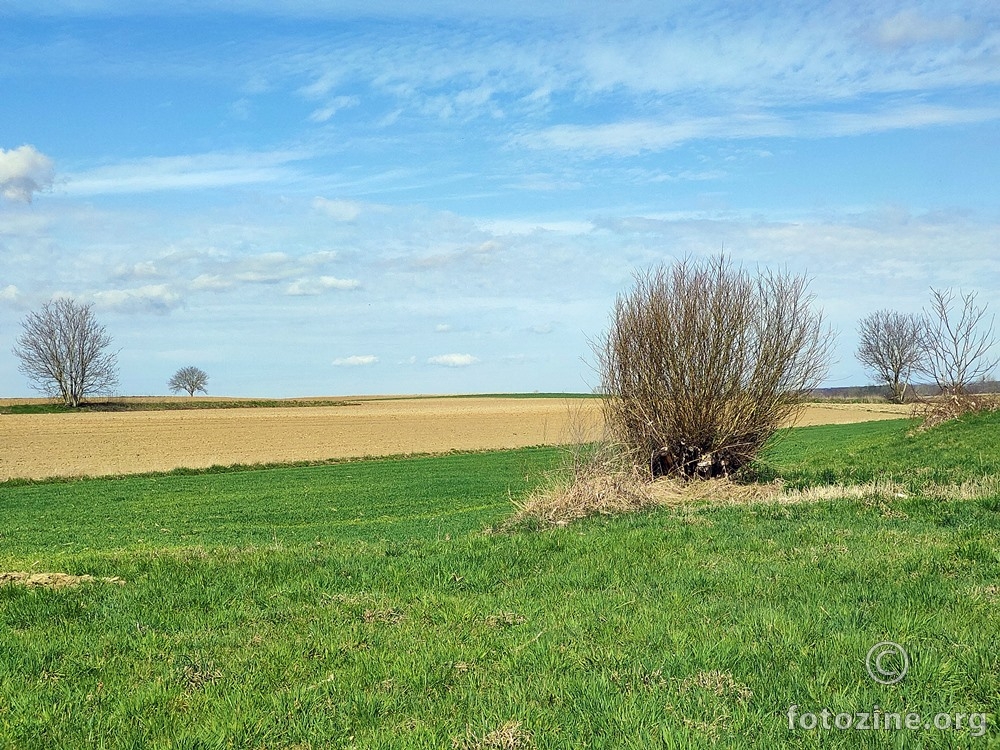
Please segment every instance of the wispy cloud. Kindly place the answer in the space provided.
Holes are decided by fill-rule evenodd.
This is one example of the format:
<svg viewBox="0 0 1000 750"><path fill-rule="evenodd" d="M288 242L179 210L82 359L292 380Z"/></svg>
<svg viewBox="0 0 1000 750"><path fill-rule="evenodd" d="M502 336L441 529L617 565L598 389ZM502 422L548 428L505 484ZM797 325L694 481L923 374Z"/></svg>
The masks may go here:
<svg viewBox="0 0 1000 750"><path fill-rule="evenodd" d="M805 138L814 139L878 133L899 130L1000 121L1000 107L966 107L942 105L902 103L896 106L870 111L816 111L762 114L660 121L631 121L590 125L557 125L517 137L517 142L534 149L572 151L594 156L609 154L628 156L671 149L694 140L741 140L763 138Z"/></svg>
<svg viewBox="0 0 1000 750"><path fill-rule="evenodd" d="M296 275L297 269L293 259L286 253L281 251L238 256L221 264L224 270L233 281L251 284L274 284L288 279Z"/></svg>
<svg viewBox="0 0 1000 750"><path fill-rule="evenodd" d="M306 152L275 151L254 153L212 153L166 157L153 157L93 168L80 172L66 174L61 190L71 195L93 195L155 192L159 191L212 189L244 185L288 182L301 177L301 173L292 165L309 157Z"/></svg>
<svg viewBox="0 0 1000 750"><path fill-rule="evenodd" d="M344 222L353 222L360 216L365 207L363 203L356 201L337 199L329 199L322 197L315 197L312 202L313 209L322 214L337 221Z"/></svg>
<svg viewBox="0 0 1000 750"><path fill-rule="evenodd" d="M312 296L319 295L325 292L335 290L357 290L361 285L359 281L354 279L343 279L331 276L321 276L316 278L307 278L297 279L286 287L285 293L292 296Z"/></svg>
<svg viewBox="0 0 1000 750"><path fill-rule="evenodd" d="M915 44L924 44L930 42L954 43L973 37L979 30L977 26L958 15L936 16L928 15L914 8L907 8L884 20L878 27L876 37L880 43L888 47L900 47Z"/></svg>
<svg viewBox="0 0 1000 750"><path fill-rule="evenodd" d="M360 98L356 96L339 96L334 98L318 109L314 110L309 117L310 121L316 123L324 123L328 121L339 112L346 109L357 107L360 103Z"/></svg>

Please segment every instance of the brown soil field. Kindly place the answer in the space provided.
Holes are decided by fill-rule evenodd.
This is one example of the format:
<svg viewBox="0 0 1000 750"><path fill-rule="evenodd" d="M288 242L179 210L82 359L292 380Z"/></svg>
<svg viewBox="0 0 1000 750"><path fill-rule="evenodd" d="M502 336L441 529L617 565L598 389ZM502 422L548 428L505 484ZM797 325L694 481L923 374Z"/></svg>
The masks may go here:
<svg viewBox="0 0 1000 750"><path fill-rule="evenodd" d="M597 399L475 397L471 398L432 398L352 399L344 406L297 406L293 408L245 408L17 415L0 413L0 479L114 475L222 465L271 463L468 450L509 448L548 444L565 444L598 437L602 428ZM846 423L907 416L910 408L879 404L822 404L809 405L798 421L799 425Z"/></svg>

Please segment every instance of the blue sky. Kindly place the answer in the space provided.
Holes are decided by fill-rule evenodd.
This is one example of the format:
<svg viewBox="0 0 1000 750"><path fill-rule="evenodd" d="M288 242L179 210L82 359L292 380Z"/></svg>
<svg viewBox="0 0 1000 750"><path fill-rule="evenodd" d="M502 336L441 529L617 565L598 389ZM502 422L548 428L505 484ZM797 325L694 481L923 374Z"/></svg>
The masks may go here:
<svg viewBox="0 0 1000 750"><path fill-rule="evenodd" d="M782 267L812 277L811 289L839 336L829 386L868 382L853 356L857 319L878 308L919 312L932 286L961 288L1000 309L1000 9L995 2L732 2L508 3L428 2L157 2L101 0L0 1L0 397L32 394L10 350L25 314L57 294L92 303L120 349L121 393L158 394L176 369L192 363L208 371L213 394L271 396L383 393L587 390L597 385L589 342L603 332L614 300L636 270L678 257L726 252L746 266Z"/></svg>

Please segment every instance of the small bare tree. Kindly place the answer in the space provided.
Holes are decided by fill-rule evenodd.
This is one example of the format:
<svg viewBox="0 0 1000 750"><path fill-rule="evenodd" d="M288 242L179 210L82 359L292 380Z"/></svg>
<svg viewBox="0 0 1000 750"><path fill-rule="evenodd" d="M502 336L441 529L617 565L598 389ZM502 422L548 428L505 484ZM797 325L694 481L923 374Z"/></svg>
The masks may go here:
<svg viewBox="0 0 1000 750"><path fill-rule="evenodd" d="M879 381L888 387L890 399L903 404L911 375L920 368L926 352L924 320L917 315L901 313L885 309L871 313L860 321L858 327L859 342L856 357Z"/></svg>
<svg viewBox="0 0 1000 750"><path fill-rule="evenodd" d="M926 353L921 372L933 380L943 394L964 397L970 384L988 377L1000 361L991 351L996 343L993 327L994 316L987 317L987 304L976 305L976 292L956 295L953 290L939 290L931 288L931 308L924 311L924 333ZM955 309L959 300L961 309Z"/></svg>
<svg viewBox="0 0 1000 750"><path fill-rule="evenodd" d="M179 369L171 378L168 382L168 386L172 392L186 391L192 397L197 390L207 394L206 386L208 381L208 374L196 366L187 366Z"/></svg>
<svg viewBox="0 0 1000 750"><path fill-rule="evenodd" d="M110 392L117 384L117 353L107 351L112 342L103 325L99 324L90 304L81 304L69 298L58 298L45 304L40 311L30 313L22 322L23 333L17 338L13 352L21 361L19 370L26 375L34 388L47 395L60 397L67 406L78 407L87 395Z"/></svg>
<svg viewBox="0 0 1000 750"><path fill-rule="evenodd" d="M613 439L632 453L635 460L649 460L653 475L722 476L734 472L751 461L770 436L800 409L805 396L820 383L826 372L833 337L819 312L814 310L805 277L766 271L755 276L720 255L699 263L688 259L638 275L633 289L617 298L609 332L596 347L602 379L605 418Z"/></svg>

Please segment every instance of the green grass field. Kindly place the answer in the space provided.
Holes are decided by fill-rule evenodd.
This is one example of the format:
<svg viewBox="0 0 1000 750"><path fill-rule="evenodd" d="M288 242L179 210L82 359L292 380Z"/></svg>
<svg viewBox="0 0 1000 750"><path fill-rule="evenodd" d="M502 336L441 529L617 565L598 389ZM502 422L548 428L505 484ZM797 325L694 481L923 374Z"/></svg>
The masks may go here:
<svg viewBox="0 0 1000 750"><path fill-rule="evenodd" d="M929 485L974 480L1000 470L1000 421L994 413L910 437L906 421L790 430L762 457L760 475L799 486L892 477L910 490L894 500L686 508L586 521L545 531L488 532L562 460L554 448L299 467L42 483L0 483L0 571L60 571L124 579L125 585L97 582L60 590L0 585L0 748L408 748L993 747L1000 742L1000 496L958 501L922 492ZM788 710L801 714L883 712L934 714L989 714L988 725L955 730L789 730ZM883 686L865 673L866 652L883 639L904 645L913 663L903 682Z"/></svg>

